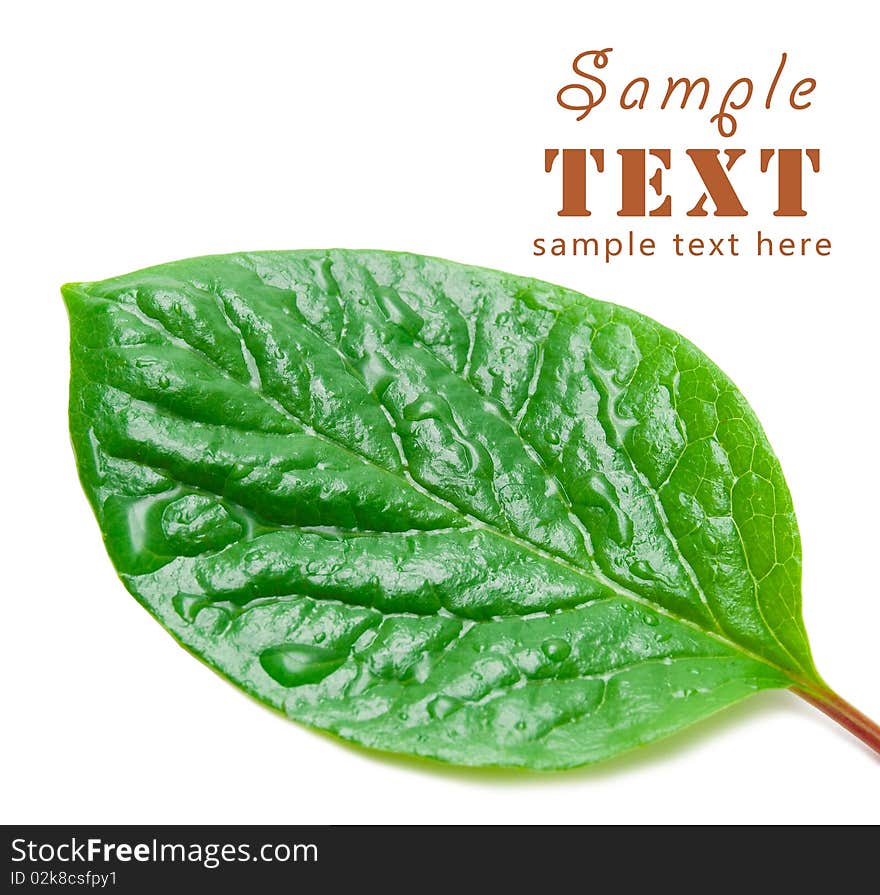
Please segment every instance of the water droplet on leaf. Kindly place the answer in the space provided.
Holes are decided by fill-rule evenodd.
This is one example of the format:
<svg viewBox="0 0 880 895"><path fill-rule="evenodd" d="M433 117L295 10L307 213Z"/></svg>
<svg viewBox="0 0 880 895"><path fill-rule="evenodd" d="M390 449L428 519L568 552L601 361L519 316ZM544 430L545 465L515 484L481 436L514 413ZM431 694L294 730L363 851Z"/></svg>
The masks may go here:
<svg viewBox="0 0 880 895"><path fill-rule="evenodd" d="M428 714L436 720L441 720L447 717L461 707L461 702L453 697L442 695L433 699L428 706Z"/></svg>
<svg viewBox="0 0 880 895"><path fill-rule="evenodd" d="M424 320L402 297L396 290L387 286L381 286L378 292L378 304L385 317L393 323L399 326L412 336L416 336L424 326Z"/></svg>
<svg viewBox="0 0 880 895"><path fill-rule="evenodd" d="M307 644L290 643L272 647L263 651L260 655L260 663L264 670L277 682L285 687L291 687L318 682L339 668L345 661L345 655L326 648Z"/></svg>
<svg viewBox="0 0 880 895"><path fill-rule="evenodd" d="M630 572L635 576L644 580L653 580L656 576L656 572L649 562L641 560L630 565Z"/></svg>
<svg viewBox="0 0 880 895"><path fill-rule="evenodd" d="M549 638L541 644L542 651L546 657L552 661L557 662L562 661L570 655L571 650L571 646L567 640L560 638Z"/></svg>

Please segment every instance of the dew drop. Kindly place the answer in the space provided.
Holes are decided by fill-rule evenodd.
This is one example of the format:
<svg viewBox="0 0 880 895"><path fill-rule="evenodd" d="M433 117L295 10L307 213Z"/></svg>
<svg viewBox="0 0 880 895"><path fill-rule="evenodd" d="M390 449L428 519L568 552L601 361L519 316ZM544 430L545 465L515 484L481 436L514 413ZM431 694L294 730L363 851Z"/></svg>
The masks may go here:
<svg viewBox="0 0 880 895"><path fill-rule="evenodd" d="M554 662L561 662L569 656L571 651L571 646L567 640L560 638L549 638L541 644L542 651L547 658Z"/></svg>
<svg viewBox="0 0 880 895"><path fill-rule="evenodd" d="M649 562L641 560L630 565L630 571L634 576L644 580L654 580L656 576L656 572Z"/></svg>
<svg viewBox="0 0 880 895"><path fill-rule="evenodd" d="M461 702L457 698L441 695L432 700L428 706L428 714L436 720L440 720L444 719L461 707Z"/></svg>
<svg viewBox="0 0 880 895"><path fill-rule="evenodd" d="M396 372L386 360L385 358L377 354L369 354L362 358L358 365L358 369L368 389L380 397L394 380Z"/></svg>
<svg viewBox="0 0 880 895"><path fill-rule="evenodd" d="M439 397L426 392L405 407L403 415L407 421L420 421L428 419L447 421L451 420L451 412L445 401Z"/></svg>
<svg viewBox="0 0 880 895"><path fill-rule="evenodd" d="M659 625L659 620L657 616L651 613L644 613L642 616L642 621L647 625L653 627Z"/></svg>
<svg viewBox="0 0 880 895"><path fill-rule="evenodd" d="M194 621L195 627L204 633L212 635L217 635L222 633L227 627L230 621L228 612L220 607L209 605L204 605L195 609L196 614Z"/></svg>
<svg viewBox="0 0 880 895"><path fill-rule="evenodd" d="M188 622L192 622L200 610L211 602L206 599L204 595L195 595L183 593L178 593L172 599L172 605L179 616Z"/></svg>
<svg viewBox="0 0 880 895"><path fill-rule="evenodd" d="M252 464L238 462L233 465L228 475L229 479L240 480L246 478L252 473L254 468Z"/></svg>
<svg viewBox="0 0 880 895"><path fill-rule="evenodd" d="M684 688L673 692L673 697L680 699L684 698L688 698L695 695L699 692L696 688Z"/></svg>
<svg viewBox="0 0 880 895"><path fill-rule="evenodd" d="M424 326L424 320L395 290L387 286L379 287L378 296L378 301L380 309L386 318L403 329L412 336L417 335Z"/></svg>
<svg viewBox="0 0 880 895"><path fill-rule="evenodd" d="M318 682L339 668L345 662L346 656L327 648L306 644L291 643L268 648L260 654L260 663L264 670L278 683L285 687L294 687Z"/></svg>

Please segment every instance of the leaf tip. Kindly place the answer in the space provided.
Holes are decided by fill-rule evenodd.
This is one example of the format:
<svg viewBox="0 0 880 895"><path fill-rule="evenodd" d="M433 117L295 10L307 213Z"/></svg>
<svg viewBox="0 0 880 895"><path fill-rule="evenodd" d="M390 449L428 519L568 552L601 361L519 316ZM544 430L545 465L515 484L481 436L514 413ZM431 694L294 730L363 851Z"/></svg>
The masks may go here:
<svg viewBox="0 0 880 895"><path fill-rule="evenodd" d="M72 282L61 285L60 290L65 304L69 306L70 301L77 291L79 284L77 283Z"/></svg>
<svg viewBox="0 0 880 895"><path fill-rule="evenodd" d="M71 303L77 298L81 297L89 284L76 282L70 282L62 285L60 289L64 302L68 309L71 307Z"/></svg>

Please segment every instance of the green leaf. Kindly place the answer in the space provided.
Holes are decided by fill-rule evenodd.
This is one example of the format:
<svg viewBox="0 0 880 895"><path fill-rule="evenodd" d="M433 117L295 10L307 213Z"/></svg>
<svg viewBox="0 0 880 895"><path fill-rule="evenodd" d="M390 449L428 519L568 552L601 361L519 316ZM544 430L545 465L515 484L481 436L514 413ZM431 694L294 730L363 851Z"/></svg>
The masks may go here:
<svg viewBox="0 0 880 895"><path fill-rule="evenodd" d="M183 644L243 689L293 718L371 747L467 764L563 768L595 761L669 733L760 689L796 686L814 695L827 692L812 663L800 612L800 542L791 499L777 461L754 414L731 381L688 341L644 316L546 283L415 255L362 251L303 251L206 257L169 264L105 281L64 286L72 333L71 428L80 476L125 587Z"/></svg>

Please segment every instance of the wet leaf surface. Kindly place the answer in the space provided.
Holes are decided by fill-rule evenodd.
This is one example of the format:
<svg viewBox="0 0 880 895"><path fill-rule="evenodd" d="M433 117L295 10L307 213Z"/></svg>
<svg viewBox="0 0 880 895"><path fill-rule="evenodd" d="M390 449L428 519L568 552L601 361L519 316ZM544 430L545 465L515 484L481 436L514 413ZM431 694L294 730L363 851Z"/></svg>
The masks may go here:
<svg viewBox="0 0 880 895"><path fill-rule="evenodd" d="M562 768L595 761L669 733L762 688L821 685L811 661L800 612L800 543L789 491L759 423L735 385L692 344L643 315L538 281L420 256L378 252L310 251L218 256L181 261L101 282L65 286L72 333L71 428L80 475L124 584L179 641L245 690L293 718L368 746L467 764Z"/></svg>

